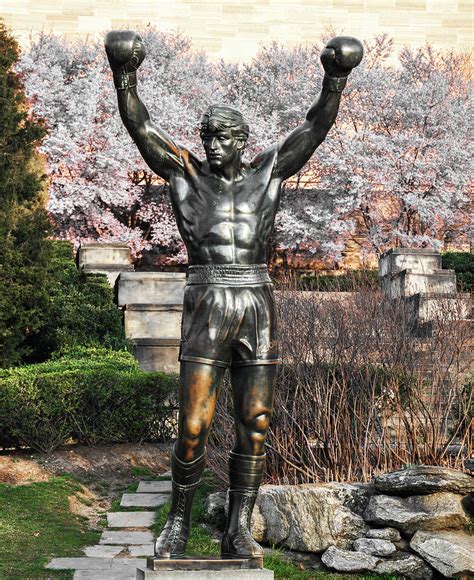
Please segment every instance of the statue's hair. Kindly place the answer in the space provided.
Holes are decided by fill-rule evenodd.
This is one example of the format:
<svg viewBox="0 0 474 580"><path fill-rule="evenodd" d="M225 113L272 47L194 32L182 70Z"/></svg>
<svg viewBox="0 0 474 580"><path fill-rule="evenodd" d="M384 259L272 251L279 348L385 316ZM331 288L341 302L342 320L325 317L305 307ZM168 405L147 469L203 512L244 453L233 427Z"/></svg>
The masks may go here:
<svg viewBox="0 0 474 580"><path fill-rule="evenodd" d="M246 122L241 112L231 107L220 105L211 105L203 115L201 121L200 133L201 137L208 132L224 131L230 129L233 136L246 141L249 135L249 126Z"/></svg>

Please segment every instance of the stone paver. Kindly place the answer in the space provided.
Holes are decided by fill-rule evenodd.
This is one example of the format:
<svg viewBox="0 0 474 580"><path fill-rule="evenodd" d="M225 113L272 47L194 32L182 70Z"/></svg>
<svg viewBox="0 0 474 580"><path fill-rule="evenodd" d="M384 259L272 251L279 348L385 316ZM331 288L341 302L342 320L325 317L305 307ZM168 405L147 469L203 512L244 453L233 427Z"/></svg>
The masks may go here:
<svg viewBox="0 0 474 580"><path fill-rule="evenodd" d="M124 571L117 571L113 572L110 570L106 571L98 570L94 571L84 570L79 570L74 573L73 580L136 580L136 571L128 569Z"/></svg>
<svg viewBox="0 0 474 580"><path fill-rule="evenodd" d="M116 556L121 552L126 549L126 546L100 545L90 546L85 548L84 552L87 557L106 558L112 558Z"/></svg>
<svg viewBox="0 0 474 580"><path fill-rule="evenodd" d="M130 545L128 549L132 557L154 556L154 543L148 543L150 544L138 545Z"/></svg>
<svg viewBox="0 0 474 580"><path fill-rule="evenodd" d="M111 568L112 564L112 558L76 557L63 557L59 558L54 558L46 567L49 569L63 569L86 570L107 570Z"/></svg>
<svg viewBox="0 0 474 580"><path fill-rule="evenodd" d="M145 493L124 493L120 505L122 507L157 507L167 502L169 498L169 494Z"/></svg>
<svg viewBox="0 0 474 580"><path fill-rule="evenodd" d="M156 514L153 512L137 511L139 512L112 512L107 515L108 523L108 527L113 528L145 527L149 527L154 523Z"/></svg>
<svg viewBox="0 0 474 580"><path fill-rule="evenodd" d="M150 531L107 531L109 530L103 532L99 542L101 544L135 545L140 545L152 542L154 537Z"/></svg>
<svg viewBox="0 0 474 580"><path fill-rule="evenodd" d="M169 479L165 481L140 481L137 491L139 493L172 493L172 483Z"/></svg>

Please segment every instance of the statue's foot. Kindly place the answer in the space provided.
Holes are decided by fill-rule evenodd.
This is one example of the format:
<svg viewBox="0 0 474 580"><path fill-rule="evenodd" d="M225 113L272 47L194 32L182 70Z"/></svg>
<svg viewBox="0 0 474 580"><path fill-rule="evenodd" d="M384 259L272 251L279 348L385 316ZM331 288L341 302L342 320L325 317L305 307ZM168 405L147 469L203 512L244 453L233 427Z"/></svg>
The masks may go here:
<svg viewBox="0 0 474 580"><path fill-rule="evenodd" d="M159 537L156 539L154 549L155 557L161 559L175 559L184 557L189 533L188 527L183 526L182 518L170 518L163 529Z"/></svg>
<svg viewBox="0 0 474 580"><path fill-rule="evenodd" d="M227 525L222 539L221 548L221 552L222 558L239 558L246 559L263 557L263 549L252 537L250 530L251 515L257 494L255 491L239 492L231 491L229 495L229 515Z"/></svg>

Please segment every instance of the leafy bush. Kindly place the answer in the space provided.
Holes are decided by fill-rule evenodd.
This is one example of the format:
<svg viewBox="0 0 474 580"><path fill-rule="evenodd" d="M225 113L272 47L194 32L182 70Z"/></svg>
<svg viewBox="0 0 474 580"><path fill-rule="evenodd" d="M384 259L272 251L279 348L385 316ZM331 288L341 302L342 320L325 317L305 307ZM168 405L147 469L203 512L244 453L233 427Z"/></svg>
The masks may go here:
<svg viewBox="0 0 474 580"><path fill-rule="evenodd" d="M137 362L129 352L98 348L75 347L62 356L44 363L0 371L0 447L25 446L45 453L70 440L89 445L118 442L139 442L145 440L161 440L171 436L177 389L177 378L172 374L141 372Z"/></svg>
<svg viewBox="0 0 474 580"><path fill-rule="evenodd" d="M458 290L466 292L470 292L474 291L474 254L467 252L448 252L442 255L442 262L443 268L455 270L457 278Z"/></svg>
<svg viewBox="0 0 474 580"><path fill-rule="evenodd" d="M44 361L53 353L78 345L99 346L121 349L129 347L124 332L122 314L113 303L113 293L104 274L87 274L77 269L74 259L72 243L65 241L51 241L51 256L49 264L49 297L46 320L40 331L33 335L30 340L32 352L28 362Z"/></svg>

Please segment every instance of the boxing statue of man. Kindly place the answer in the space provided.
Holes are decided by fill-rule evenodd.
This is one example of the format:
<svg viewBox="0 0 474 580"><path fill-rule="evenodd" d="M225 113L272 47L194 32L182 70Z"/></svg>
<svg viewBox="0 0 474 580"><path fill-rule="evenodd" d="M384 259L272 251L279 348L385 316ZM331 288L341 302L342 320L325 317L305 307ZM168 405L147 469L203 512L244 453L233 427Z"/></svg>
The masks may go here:
<svg viewBox="0 0 474 580"><path fill-rule="evenodd" d="M325 73L320 95L308 111L305 120L280 143L262 152L247 164L242 158L250 129L240 112L227 106L211 106L202 117L200 132L206 159L200 159L184 148L150 119L148 111L138 95L136 71L146 55L140 35L131 31L113 31L107 35L105 44L116 87L121 118L149 167L167 182L177 223L189 256L188 279L184 297L180 359L179 420L178 437L172 455L172 506L165 526L155 544L155 555L160 558L175 558L184 556L190 527L192 499L205 465L205 447L213 417L217 395L225 372L229 368L234 402L235 442L229 458L229 511L221 549L223 558L262 558L262 549L250 535L250 519L265 467L264 445L272 412L274 388L279 359L273 289L267 270L267 248L279 202L281 183L301 169L324 139L336 119L342 91L351 70L360 63L363 52L361 43L352 37L335 37L320 54Z"/></svg>

